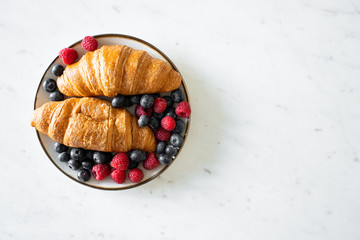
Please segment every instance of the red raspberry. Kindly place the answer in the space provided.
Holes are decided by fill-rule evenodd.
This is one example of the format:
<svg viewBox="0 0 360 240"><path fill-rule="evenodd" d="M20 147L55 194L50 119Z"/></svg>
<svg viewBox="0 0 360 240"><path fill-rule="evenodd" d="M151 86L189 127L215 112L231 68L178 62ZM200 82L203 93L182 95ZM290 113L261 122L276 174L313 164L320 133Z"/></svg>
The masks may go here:
<svg viewBox="0 0 360 240"><path fill-rule="evenodd" d="M155 135L156 139L158 139L160 141L166 141L170 139L171 134L172 133L166 130L161 127L156 131Z"/></svg>
<svg viewBox="0 0 360 240"><path fill-rule="evenodd" d="M156 113L160 113L164 112L167 106L167 103L165 99L160 97L158 98L156 98L154 102L154 110Z"/></svg>
<svg viewBox="0 0 360 240"><path fill-rule="evenodd" d="M191 113L191 109L189 103L184 101L182 102L180 102L177 106L175 110L175 112L179 117L183 117L187 118L189 117Z"/></svg>
<svg viewBox="0 0 360 240"><path fill-rule="evenodd" d="M76 50L69 48L64 48L59 52L59 56L61 60L62 60L64 64L68 65L74 63L78 57L78 54Z"/></svg>
<svg viewBox="0 0 360 240"><path fill-rule="evenodd" d="M126 172L122 170L118 169L116 169L111 172L111 177L116 183L121 184L119 183L124 183L126 179Z"/></svg>
<svg viewBox="0 0 360 240"><path fill-rule="evenodd" d="M142 170L138 168L135 168L130 171L128 176L131 182L136 183L140 182L143 178L144 176Z"/></svg>
<svg viewBox="0 0 360 240"><path fill-rule="evenodd" d="M163 128L168 131L172 131L175 128L176 124L175 120L170 116L165 116L167 117L162 118L161 123L162 128Z"/></svg>
<svg viewBox="0 0 360 240"><path fill-rule="evenodd" d="M111 170L110 166L107 164L96 164L98 165L94 165L92 169L92 172L96 180L102 180L104 179L110 174Z"/></svg>
<svg viewBox="0 0 360 240"><path fill-rule="evenodd" d="M151 108L146 108L145 110L148 117L151 117L153 112L153 108L149 107Z"/></svg>
<svg viewBox="0 0 360 240"><path fill-rule="evenodd" d="M148 170L151 170L156 168L160 163L158 159L156 158L155 154L151 152L152 153L148 153L146 158L144 162L143 163L143 167Z"/></svg>
<svg viewBox="0 0 360 240"><path fill-rule="evenodd" d="M139 118L141 117L139 116L145 115L147 114L145 110L141 105L137 105L135 109L135 115Z"/></svg>
<svg viewBox="0 0 360 240"><path fill-rule="evenodd" d="M87 36L82 40L81 45L85 50L92 51L96 50L98 46L98 42L97 41L94 37L90 36Z"/></svg>
<svg viewBox="0 0 360 240"><path fill-rule="evenodd" d="M121 153L116 154L113 158L110 165L114 168L122 170L126 170L128 168L129 164L129 159L128 155L124 152L119 152Z"/></svg>

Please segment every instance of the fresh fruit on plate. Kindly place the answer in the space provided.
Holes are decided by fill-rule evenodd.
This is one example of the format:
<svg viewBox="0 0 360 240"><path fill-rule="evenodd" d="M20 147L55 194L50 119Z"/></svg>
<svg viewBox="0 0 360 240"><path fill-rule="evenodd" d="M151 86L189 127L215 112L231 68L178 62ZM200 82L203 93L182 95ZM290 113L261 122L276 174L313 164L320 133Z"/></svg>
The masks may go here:
<svg viewBox="0 0 360 240"><path fill-rule="evenodd" d="M50 69L52 74L42 82L42 89L48 94L50 102L35 110L31 123L37 130L50 136L55 142L53 147L57 155L58 161L76 171L78 180L82 182L88 182L92 176L98 181L104 180L110 175L113 181L119 184L125 183L127 178L133 183L138 183L143 180L145 171L154 171L160 165L168 165L172 163L184 141L184 134L187 120L182 118L190 118L191 109L180 86L181 82L181 77L179 73L171 68L170 64L161 60L153 58L144 51L133 49L124 45L100 46L96 38L87 35L80 44L88 52L81 57L74 48L64 48L59 53L59 57L64 64L54 64ZM121 62L110 56L116 56L122 58ZM151 148L143 147L150 141ZM153 65L146 66L145 61ZM125 116L120 118L119 112Z"/></svg>

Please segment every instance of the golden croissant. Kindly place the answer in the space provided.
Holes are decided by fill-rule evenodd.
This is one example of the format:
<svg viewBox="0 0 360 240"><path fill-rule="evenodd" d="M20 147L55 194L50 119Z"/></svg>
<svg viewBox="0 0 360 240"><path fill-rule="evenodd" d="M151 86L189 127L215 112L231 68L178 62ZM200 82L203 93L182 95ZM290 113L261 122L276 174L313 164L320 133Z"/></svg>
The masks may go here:
<svg viewBox="0 0 360 240"><path fill-rule="evenodd" d="M62 93L68 96L104 96L113 97L118 94L127 95L133 95L149 93L168 92L178 88L181 83L181 75L172 68L170 64L159 59L153 58L146 52L141 50L136 50L124 45L106 45L95 51L86 53L78 62L67 66L63 73L57 80L57 86Z"/></svg>
<svg viewBox="0 0 360 240"><path fill-rule="evenodd" d="M136 117L132 116L126 109L119 109L113 108L109 102L95 98L84 97L86 98L71 98L64 101L59 101L49 102L38 108L34 111L31 120L31 126L35 127L40 132L46 134L54 140L67 146L107 152L125 152L133 149L137 149L149 152L154 151L156 146L156 141L152 130L148 127L139 127L137 121Z"/></svg>

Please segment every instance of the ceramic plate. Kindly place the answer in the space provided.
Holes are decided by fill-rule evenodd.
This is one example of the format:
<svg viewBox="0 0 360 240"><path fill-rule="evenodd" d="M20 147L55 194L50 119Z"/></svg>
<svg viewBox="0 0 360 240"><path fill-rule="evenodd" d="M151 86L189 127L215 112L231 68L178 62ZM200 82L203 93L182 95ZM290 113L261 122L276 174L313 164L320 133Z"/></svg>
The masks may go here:
<svg viewBox="0 0 360 240"><path fill-rule="evenodd" d="M147 170L143 169L142 164L139 164L139 168L143 170L144 174L144 179L138 183L133 183L128 179L122 184L118 184L113 181L110 176L101 181L98 181L92 176L88 182L82 182L77 179L77 175L78 171L75 171L69 168L66 163L60 162L57 158L58 153L53 150L54 141L46 135L36 131L40 143L45 153L54 165L65 175L75 181L90 187L107 190L119 190L131 188L141 185L150 181L158 176L170 166L160 165L155 170ZM99 44L99 48L104 45L126 45L139 50L143 50L149 53L152 57L167 61L177 72L178 70L176 67L166 55L154 46L143 40L130 36L118 34L105 34L94 36ZM54 61L49 66L42 77L37 90L34 105L34 109L40 107L45 103L50 101L47 92L43 90L42 85L43 81L48 78L56 79L56 76L52 75L51 69L56 63L65 66L57 56ZM188 119L183 118L186 125L185 130L182 134L184 138L184 142L173 162L178 158L185 144L190 124L190 118ZM81 39L79 41L68 47L74 48L79 53L79 58L87 52L81 46ZM185 100L189 102L188 93L184 80L183 79L180 87L183 91L185 96ZM134 115L134 106L128 110ZM160 94L164 96L169 94Z"/></svg>

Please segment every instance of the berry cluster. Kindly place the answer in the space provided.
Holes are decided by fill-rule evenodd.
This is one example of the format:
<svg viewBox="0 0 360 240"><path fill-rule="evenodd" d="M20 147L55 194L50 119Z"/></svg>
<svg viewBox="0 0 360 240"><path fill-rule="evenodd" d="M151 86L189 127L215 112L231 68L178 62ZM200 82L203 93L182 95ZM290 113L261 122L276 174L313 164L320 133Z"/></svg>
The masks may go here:
<svg viewBox="0 0 360 240"><path fill-rule="evenodd" d="M184 95L180 88L170 92L170 96L167 95L161 96L158 93L154 94L146 94L141 96L137 96L139 103L135 109L135 114L138 118L138 125L141 127L149 126L154 131L156 139L159 141L157 147L156 153L161 164L169 165L175 157L184 140L181 134L182 134L185 128L185 123L181 118L188 118L191 113L191 109L189 103L184 101ZM116 97L124 97L119 95Z"/></svg>
<svg viewBox="0 0 360 240"><path fill-rule="evenodd" d="M47 92L49 93L49 99L52 101L60 101L64 99L64 95L58 90L57 85L55 80L51 78L46 78L48 79L45 79L42 85L43 89ZM62 74L64 70L63 66L57 64L53 66L51 70L52 74L57 77L62 75Z"/></svg>
<svg viewBox="0 0 360 240"><path fill-rule="evenodd" d="M78 171L77 178L84 183L90 180L92 174L95 179L99 181L104 179L110 175L113 180L117 183L124 183L127 175L131 182L136 183L140 182L143 178L143 172L138 166L142 161L144 169L150 170L156 168L160 163L154 153L146 153L137 149L127 153L121 152L114 155L112 153L86 150L79 148L71 148L59 143L54 143L54 150L59 153L57 158L61 162L66 162L70 169Z"/></svg>
<svg viewBox="0 0 360 240"><path fill-rule="evenodd" d="M78 58L78 54L76 50L71 48L64 48L59 52L59 56L61 60L62 60L64 64L69 65L75 62ZM98 46L98 42L97 41L94 37L90 36L86 36L82 41L81 44L82 48L88 51L92 51L96 50Z"/></svg>

